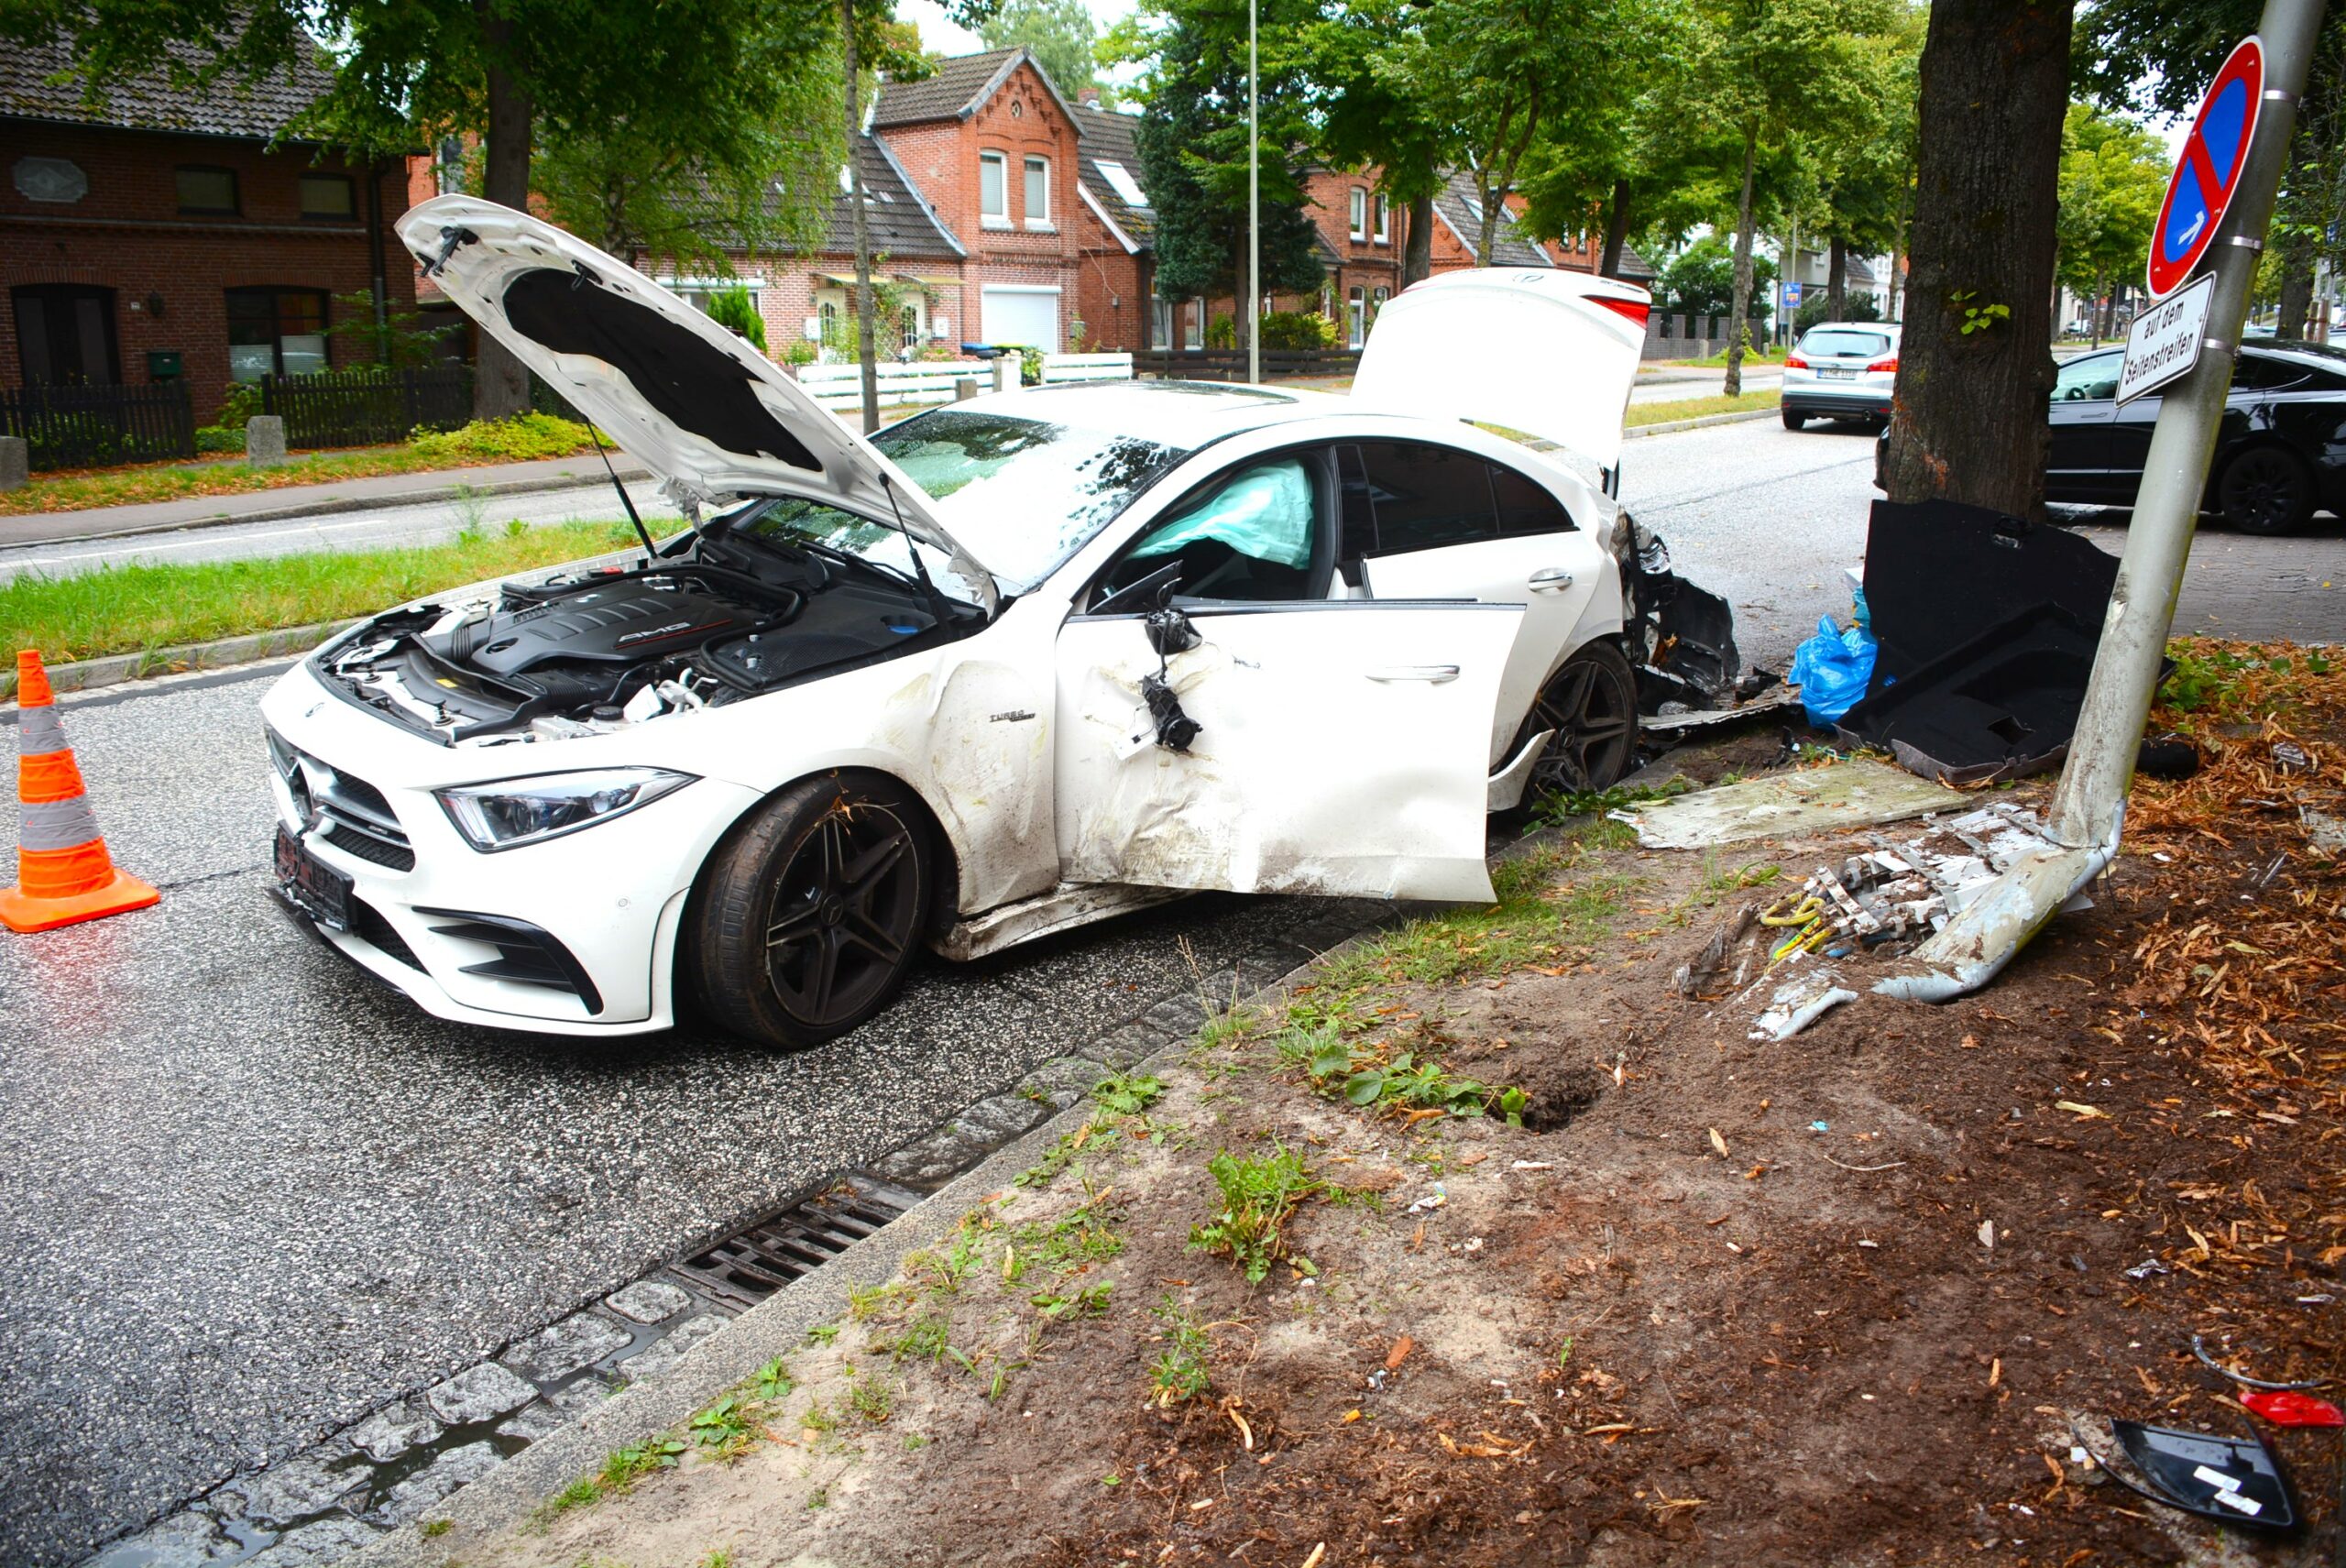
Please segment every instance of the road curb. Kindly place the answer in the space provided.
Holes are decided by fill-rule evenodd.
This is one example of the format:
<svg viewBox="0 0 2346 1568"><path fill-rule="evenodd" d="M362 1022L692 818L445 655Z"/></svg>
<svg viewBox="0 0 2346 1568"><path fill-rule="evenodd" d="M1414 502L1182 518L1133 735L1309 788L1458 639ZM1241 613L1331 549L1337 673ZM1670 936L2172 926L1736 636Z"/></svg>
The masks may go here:
<svg viewBox="0 0 2346 1568"><path fill-rule="evenodd" d="M100 689L163 674L213 671L306 652L367 618L358 617L47 666L52 688L60 695ZM0 720L14 717L17 678L13 669L0 671Z"/></svg>
<svg viewBox="0 0 2346 1568"><path fill-rule="evenodd" d="M1771 408L1667 422L1633 428L1625 432L1624 440L1629 440L1688 430L1763 420L1779 416L1779 408Z"/></svg>
<svg viewBox="0 0 2346 1568"><path fill-rule="evenodd" d="M82 543L255 522L275 521L401 506L451 503L460 500L582 488L608 483L608 477L597 472L582 477L561 477L491 482L460 488L452 486L376 498L341 497L172 521L134 523L37 539L0 541L0 550ZM71 519L103 512L109 509L94 508L83 512L0 514L0 531L9 522L41 517ZM619 464L617 477L630 482L652 477L641 465Z"/></svg>

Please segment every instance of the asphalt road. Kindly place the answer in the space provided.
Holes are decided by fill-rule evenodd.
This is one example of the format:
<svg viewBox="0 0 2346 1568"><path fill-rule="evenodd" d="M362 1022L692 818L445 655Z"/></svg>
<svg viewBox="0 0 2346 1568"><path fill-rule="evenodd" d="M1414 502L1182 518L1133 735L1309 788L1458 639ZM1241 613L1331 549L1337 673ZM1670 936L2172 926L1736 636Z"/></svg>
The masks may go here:
<svg viewBox="0 0 2346 1568"><path fill-rule="evenodd" d="M834 1170L875 1157L1186 980L1185 934L1209 971L1325 912L1321 901L1203 899L959 970L933 966L895 1009L847 1040L803 1056L776 1056L689 1034L589 1046L443 1025L390 997L281 922L262 892L270 821L257 710L265 681L240 680L75 703L66 720L116 859L166 891L159 908L0 947L0 1563L65 1565L241 1470L284 1457L401 1393L430 1385ZM1672 544L1681 569L1734 600L1749 657L1779 667L1821 614L1847 608L1840 569L1862 549L1871 453L1869 436L1760 422L1638 440L1627 448L1627 499ZM2322 580L2346 582L2346 552L2335 529L2311 539L2264 542L2204 532L2183 618L2239 634L2337 635L2341 618ZM14 813L0 812L0 865L14 849Z"/></svg>

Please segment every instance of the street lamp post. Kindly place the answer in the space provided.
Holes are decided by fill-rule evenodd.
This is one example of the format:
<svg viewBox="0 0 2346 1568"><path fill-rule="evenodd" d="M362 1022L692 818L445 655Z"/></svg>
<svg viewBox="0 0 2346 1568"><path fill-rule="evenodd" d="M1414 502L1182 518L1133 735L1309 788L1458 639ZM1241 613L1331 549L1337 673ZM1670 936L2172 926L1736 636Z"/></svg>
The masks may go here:
<svg viewBox="0 0 2346 1568"><path fill-rule="evenodd" d="M1257 25L1258 0L1249 0L1248 107L1249 131L1249 180L1248 327L1249 380L1252 385L1261 383L1259 263L1259 159Z"/></svg>

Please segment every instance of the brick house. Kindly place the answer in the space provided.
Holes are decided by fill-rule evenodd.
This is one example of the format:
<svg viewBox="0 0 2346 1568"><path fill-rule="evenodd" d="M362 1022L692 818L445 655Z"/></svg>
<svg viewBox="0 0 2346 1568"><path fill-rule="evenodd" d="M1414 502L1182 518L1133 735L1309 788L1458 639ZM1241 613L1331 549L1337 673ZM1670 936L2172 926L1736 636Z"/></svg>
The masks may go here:
<svg viewBox="0 0 2346 1568"><path fill-rule="evenodd" d="M0 115L10 179L0 190L0 281L10 296L0 314L0 385L48 382L141 385L184 378L199 421L213 417L231 382L342 366L366 356L360 339L329 334L349 318L345 296L372 296L357 309L405 310L412 301L411 268L385 230L407 207L407 182L397 165L354 165L313 144L271 140L329 85L328 67L316 52L277 79L243 88L223 82L197 94L173 91L160 75L108 91L93 108L75 85L49 81L69 63L63 48L0 49Z"/></svg>

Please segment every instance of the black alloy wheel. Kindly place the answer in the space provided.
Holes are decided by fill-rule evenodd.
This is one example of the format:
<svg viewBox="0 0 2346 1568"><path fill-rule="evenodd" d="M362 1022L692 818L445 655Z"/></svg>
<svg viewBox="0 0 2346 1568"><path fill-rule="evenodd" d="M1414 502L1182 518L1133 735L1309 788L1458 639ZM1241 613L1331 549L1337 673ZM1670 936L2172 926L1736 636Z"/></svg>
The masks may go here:
<svg viewBox="0 0 2346 1568"><path fill-rule="evenodd" d="M917 954L931 898L933 853L926 818L908 794L890 781L825 779L805 781L775 795L714 858L698 912L696 952L701 1002L717 1023L749 1038L790 1048L812 1046L843 1034L879 1012L899 991Z"/></svg>
<svg viewBox="0 0 2346 1568"><path fill-rule="evenodd" d="M1584 793L1605 790L1624 776L1634 763L1639 726L1635 674L1627 658L1611 643L1596 642L1579 650L1562 665L1535 701L1515 744L1518 748L1537 732L1554 730L1554 736L1533 766L1531 791L1543 794Z"/></svg>
<svg viewBox="0 0 2346 1568"><path fill-rule="evenodd" d="M2281 535L2297 532L2310 520L2316 506L2313 477L2305 464L2293 454L2279 446L2259 445L2242 452L2227 464L2218 483L2218 501L2227 521L2239 532L2261 535Z"/></svg>

